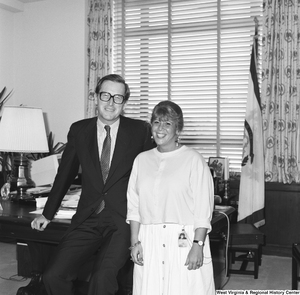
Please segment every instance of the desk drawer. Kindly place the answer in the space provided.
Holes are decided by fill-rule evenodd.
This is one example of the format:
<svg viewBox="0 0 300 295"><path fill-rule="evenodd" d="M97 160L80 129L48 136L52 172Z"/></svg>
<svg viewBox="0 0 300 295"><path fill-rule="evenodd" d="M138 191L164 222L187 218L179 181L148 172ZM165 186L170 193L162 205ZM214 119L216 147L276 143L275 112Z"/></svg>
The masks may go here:
<svg viewBox="0 0 300 295"><path fill-rule="evenodd" d="M58 243L64 234L67 229L67 225L63 226L52 223L49 224L45 231L37 231L32 229L30 223L14 222L9 222L1 221L0 226L0 237L6 237L13 238L17 240L34 241L47 243L58 244Z"/></svg>

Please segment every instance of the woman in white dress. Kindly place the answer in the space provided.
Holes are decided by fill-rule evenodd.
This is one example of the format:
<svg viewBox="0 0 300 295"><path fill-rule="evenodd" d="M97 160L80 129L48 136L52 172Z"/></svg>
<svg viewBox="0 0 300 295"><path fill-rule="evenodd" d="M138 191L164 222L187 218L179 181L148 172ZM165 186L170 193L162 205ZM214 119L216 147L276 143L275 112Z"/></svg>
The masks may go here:
<svg viewBox="0 0 300 295"><path fill-rule="evenodd" d="M128 187L128 207L127 220L130 224L131 230L131 256L134 263L133 288L133 295L206 295L215 294L215 290L212 261L208 234L211 229L211 222L214 201L213 190L213 182L209 168L201 155L196 151L186 146L179 144L178 137L183 128L183 117L181 108L176 104L170 101L162 101L154 108L151 119L152 134L158 147L140 154L135 159Z"/></svg>

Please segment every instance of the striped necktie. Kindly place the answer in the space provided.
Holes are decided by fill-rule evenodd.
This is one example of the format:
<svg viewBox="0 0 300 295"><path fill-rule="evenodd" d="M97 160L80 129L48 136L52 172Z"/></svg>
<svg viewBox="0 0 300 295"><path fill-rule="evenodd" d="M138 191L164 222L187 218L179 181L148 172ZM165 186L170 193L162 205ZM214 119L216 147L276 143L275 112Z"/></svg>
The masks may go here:
<svg viewBox="0 0 300 295"><path fill-rule="evenodd" d="M110 163L110 157L111 143L110 130L110 126L106 125L105 124L105 129L107 134L103 144L102 152L101 154L100 161L102 173L104 184L106 181L107 177L109 173ZM98 214L104 209L105 205L105 201L103 199L99 206L96 210L97 215Z"/></svg>
<svg viewBox="0 0 300 295"><path fill-rule="evenodd" d="M110 130L110 126L106 125L104 127L107 133L103 145L102 152L100 160L103 178L104 183L105 183L109 172L110 160L111 143Z"/></svg>

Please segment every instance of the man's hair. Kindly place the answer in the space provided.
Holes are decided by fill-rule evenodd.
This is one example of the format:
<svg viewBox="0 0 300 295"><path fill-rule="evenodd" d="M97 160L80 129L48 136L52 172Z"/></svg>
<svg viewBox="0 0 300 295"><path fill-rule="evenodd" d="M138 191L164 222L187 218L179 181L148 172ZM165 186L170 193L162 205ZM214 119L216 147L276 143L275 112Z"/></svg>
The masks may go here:
<svg viewBox="0 0 300 295"><path fill-rule="evenodd" d="M102 84L106 81L109 81L121 83L125 86L125 93L124 98L126 102L129 99L130 95L130 90L128 85L125 81L120 75L114 74L110 74L103 77L98 81L95 91L96 94L99 94L101 89Z"/></svg>

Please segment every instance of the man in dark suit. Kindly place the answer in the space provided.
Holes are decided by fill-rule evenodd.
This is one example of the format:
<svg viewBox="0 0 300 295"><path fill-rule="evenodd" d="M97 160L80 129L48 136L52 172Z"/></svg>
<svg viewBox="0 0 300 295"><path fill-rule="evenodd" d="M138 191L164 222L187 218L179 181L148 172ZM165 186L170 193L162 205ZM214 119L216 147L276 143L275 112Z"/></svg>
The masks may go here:
<svg viewBox="0 0 300 295"><path fill-rule="evenodd" d="M132 167L133 161L140 152L153 148L150 130L147 123L121 116L130 95L129 88L122 77L113 74L103 77L95 88L98 96L98 117L83 120L76 122L72 125L68 134L68 139L54 183L42 215L34 219L31 228L43 231L54 217L64 197L77 174L80 166L82 173L82 191L76 213L73 217L69 229L60 243L57 252L47 267L43 275L43 279L48 295L64 295L73 294L73 282L76 278L79 269L90 257L96 253L93 269L89 283L89 294L102 295L115 294L118 288L117 274L129 257L130 236L129 225L125 222L127 210L127 201L126 197L128 181Z"/></svg>

